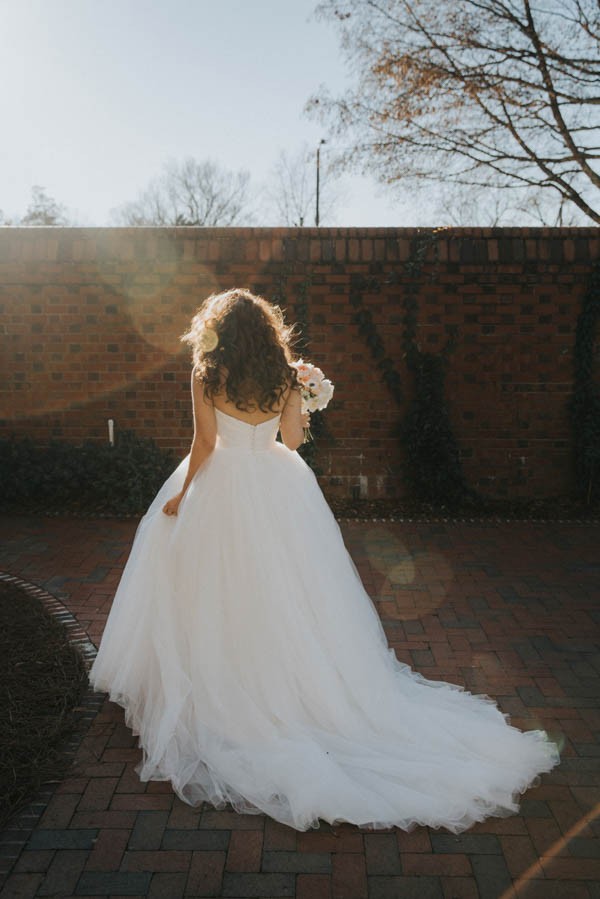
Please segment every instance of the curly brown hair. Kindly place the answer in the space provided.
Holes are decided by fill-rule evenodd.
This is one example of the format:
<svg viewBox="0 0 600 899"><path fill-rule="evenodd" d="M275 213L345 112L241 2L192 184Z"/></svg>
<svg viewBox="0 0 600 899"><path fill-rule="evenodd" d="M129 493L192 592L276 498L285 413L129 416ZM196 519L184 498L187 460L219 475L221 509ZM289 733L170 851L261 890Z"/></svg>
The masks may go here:
<svg viewBox="0 0 600 899"><path fill-rule="evenodd" d="M295 360L291 347L295 326L286 325L281 308L244 288L233 288L223 292L210 295L202 304L192 319L190 327L179 339L192 345L195 376L204 384L206 394L209 398L225 388L227 399L242 411L254 411L257 405L262 412L275 411L287 387L298 384L296 369L290 364Z"/></svg>

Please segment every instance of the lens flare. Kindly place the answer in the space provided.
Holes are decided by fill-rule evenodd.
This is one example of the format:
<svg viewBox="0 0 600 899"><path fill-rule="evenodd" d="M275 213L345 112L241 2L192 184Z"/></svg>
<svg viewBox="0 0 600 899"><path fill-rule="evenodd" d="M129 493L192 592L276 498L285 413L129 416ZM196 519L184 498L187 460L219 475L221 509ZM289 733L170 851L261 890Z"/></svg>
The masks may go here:
<svg viewBox="0 0 600 899"><path fill-rule="evenodd" d="M545 877L551 879L553 875L552 865L555 858L562 854L569 843L596 821L600 813L600 802L591 809L582 815L580 819L562 836L552 844L544 849L543 855L537 860L523 873L500 895L499 899L524 899L530 894L530 881L534 880L538 882L545 883L540 879L542 871Z"/></svg>
<svg viewBox="0 0 600 899"><path fill-rule="evenodd" d="M452 567L442 553L428 550L411 550L389 527L379 526L367 529L363 537L365 553L372 568L383 577L383 582L379 586L378 592L380 596L393 597L398 611L397 618L405 620L413 620L421 618L437 610L444 602L454 576Z"/></svg>
<svg viewBox="0 0 600 899"><path fill-rule="evenodd" d="M4 416L14 421L60 414L72 414L124 390L133 390L136 383L154 378L174 357L187 352L179 338L189 325L191 318L205 298L221 288L217 278L211 269L190 256L183 258L176 241L161 235L149 235L145 240L143 256L132 240L116 234L95 258L82 258L86 269L69 276L69 284L51 285L46 293L46 305L42 311L43 329L38 333L14 334L14 361L20 355L19 367L26 376L21 388L13 392Z"/></svg>

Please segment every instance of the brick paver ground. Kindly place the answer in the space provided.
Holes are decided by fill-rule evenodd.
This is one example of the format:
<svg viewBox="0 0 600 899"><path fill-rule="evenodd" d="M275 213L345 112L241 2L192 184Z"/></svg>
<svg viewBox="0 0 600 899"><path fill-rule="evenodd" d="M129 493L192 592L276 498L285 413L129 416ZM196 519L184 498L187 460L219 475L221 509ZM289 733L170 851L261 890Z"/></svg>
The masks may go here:
<svg viewBox="0 0 600 899"><path fill-rule="evenodd" d="M67 777L48 787L10 825L2 836L1 852L6 875L1 899L25 899L36 896L85 897L294 897L308 899L503 899L510 897L583 899L600 898L600 711L600 665L598 654L600 579L600 525L565 522L342 522L344 535L398 657L430 677L462 683L471 691L491 694L518 727L542 726L564 742L562 764L526 794L519 816L485 821L461 836L423 828L372 832L347 824L299 833L268 818L203 807L194 810L175 797L168 783L140 783L133 769L141 756L136 740L125 726L122 709L96 694L98 714L91 713ZM97 644L137 525L134 521L82 520L0 518L0 568L46 589L64 602Z"/></svg>

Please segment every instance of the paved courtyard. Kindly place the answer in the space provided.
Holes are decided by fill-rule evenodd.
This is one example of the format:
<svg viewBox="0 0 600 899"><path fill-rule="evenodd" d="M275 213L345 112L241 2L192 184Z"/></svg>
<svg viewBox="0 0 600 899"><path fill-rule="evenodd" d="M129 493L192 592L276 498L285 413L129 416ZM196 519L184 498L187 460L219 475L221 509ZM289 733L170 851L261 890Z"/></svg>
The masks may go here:
<svg viewBox="0 0 600 899"><path fill-rule="evenodd" d="M140 783L133 769L142 756L118 706L91 692L81 716L81 732L72 745L73 763L62 782L47 785L0 837L1 899L28 899L35 896L88 897L283 897L302 899L563 899L600 899L600 659L600 524L572 522L420 521L346 522L341 525L347 543L398 657L430 677L462 683L472 692L491 694L518 727L545 727L562 745L563 763L526 794L518 816L484 821L460 836L430 829L371 831L347 824L299 833L266 817L204 807L193 809L175 797L169 783ZM135 532L137 521L4 517L0 519L0 569L41 587L62 601L97 645Z"/></svg>

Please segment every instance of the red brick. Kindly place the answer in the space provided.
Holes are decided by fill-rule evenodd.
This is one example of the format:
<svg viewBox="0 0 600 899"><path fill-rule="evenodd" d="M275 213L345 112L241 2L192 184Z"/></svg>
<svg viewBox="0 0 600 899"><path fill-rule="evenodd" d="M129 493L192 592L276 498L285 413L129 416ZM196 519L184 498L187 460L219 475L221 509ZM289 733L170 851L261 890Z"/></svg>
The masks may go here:
<svg viewBox="0 0 600 899"><path fill-rule="evenodd" d="M215 851L197 851L193 854L185 893L197 896L216 896L221 895L221 887L226 856L225 852Z"/></svg>
<svg viewBox="0 0 600 899"><path fill-rule="evenodd" d="M529 879L519 883L519 889L516 895L506 897L506 899L590 899L590 894L585 883L581 881L550 881L546 879Z"/></svg>
<svg viewBox="0 0 600 899"><path fill-rule="evenodd" d="M106 778L103 777L90 780L88 785L78 804L78 811L95 810L106 810L109 806L118 782L118 778Z"/></svg>
<svg viewBox="0 0 600 899"><path fill-rule="evenodd" d="M83 794L88 782L88 777L69 777L56 786L56 794L72 793Z"/></svg>
<svg viewBox="0 0 600 899"><path fill-rule="evenodd" d="M91 828L101 828L116 829L120 828L129 830L134 826L137 810L93 810L91 811L77 811L72 818L70 826L74 828L86 829Z"/></svg>
<svg viewBox="0 0 600 899"><path fill-rule="evenodd" d="M560 829L563 834L567 834L575 827L580 828L581 826L583 817L581 808L575 801L566 801L550 800L548 804ZM591 835L589 826L585 826L580 832L581 836Z"/></svg>
<svg viewBox="0 0 600 899"><path fill-rule="evenodd" d="M543 875L539 868L538 855L530 838L525 836L505 835L500 837L503 853L511 876L515 879L532 867L531 876L538 877Z"/></svg>
<svg viewBox="0 0 600 899"><path fill-rule="evenodd" d="M173 789L171 783L167 781L149 781L146 785L146 792L150 794L168 794L172 797Z"/></svg>
<svg viewBox="0 0 600 899"><path fill-rule="evenodd" d="M526 824L536 851L540 855L545 854L553 844L557 843L561 838L561 833L556 823L553 819L545 818L527 818Z"/></svg>
<svg viewBox="0 0 600 899"><path fill-rule="evenodd" d="M140 780L139 776L135 771L135 763L127 763L124 767L122 774L118 781L115 791L116 794L127 793L144 793L148 790L149 783ZM172 793L170 784L167 785Z"/></svg>
<svg viewBox="0 0 600 899"><path fill-rule="evenodd" d="M432 854L422 853L406 853L401 854L403 875L416 875L420 876L429 875L467 876L473 873L467 855L449 853L436 853Z"/></svg>
<svg viewBox="0 0 600 899"><path fill-rule="evenodd" d="M299 832L267 816L264 823L264 850L295 850Z"/></svg>
<svg viewBox="0 0 600 899"><path fill-rule="evenodd" d="M121 871L188 871L192 857L192 852L177 850L145 851L126 851L121 864ZM219 856L224 853L214 853Z"/></svg>
<svg viewBox="0 0 600 899"><path fill-rule="evenodd" d="M65 794L57 794L52 797L39 821L38 826L47 829L62 828L66 828L72 819L76 808L80 800L80 795L75 793L67 793Z"/></svg>
<svg viewBox="0 0 600 899"><path fill-rule="evenodd" d="M400 851L403 856L406 853L431 853L432 849L429 832L426 828L418 827L409 832L397 830L397 839Z"/></svg>
<svg viewBox="0 0 600 899"><path fill-rule="evenodd" d="M17 860L14 867L14 871L20 873L45 872L48 868L54 855L54 850L24 850Z"/></svg>
<svg viewBox="0 0 600 899"><path fill-rule="evenodd" d="M107 748L103 753L103 761L112 762L124 762L131 761L137 764L141 758L141 750L137 748Z"/></svg>
<svg viewBox="0 0 600 899"><path fill-rule="evenodd" d="M382 832L377 833L365 834L364 839L366 863L368 875L399 875L402 870L397 842L394 832Z"/></svg>
<svg viewBox="0 0 600 899"><path fill-rule="evenodd" d="M600 881L600 859L590 858L578 858L544 857L540 859L541 866L547 878L555 879L580 880L590 880L596 882Z"/></svg>
<svg viewBox="0 0 600 899"><path fill-rule="evenodd" d="M361 252L361 244L360 240L355 237L349 237L347 242L348 252L348 260L351 262L357 262L360 260Z"/></svg>
<svg viewBox="0 0 600 899"><path fill-rule="evenodd" d="M332 856L332 899L367 899L368 894L366 869L364 857L358 854L348 853L337 853Z"/></svg>
<svg viewBox="0 0 600 899"><path fill-rule="evenodd" d="M317 832L313 831L299 832L296 839L298 851L315 852L364 852L363 836L356 828L348 824L334 827L331 831Z"/></svg>
<svg viewBox="0 0 600 899"><path fill-rule="evenodd" d="M181 800L177 797L174 797L173 804L166 827L173 829L197 829L203 808L202 804L196 807L191 806Z"/></svg>
<svg viewBox="0 0 600 899"><path fill-rule="evenodd" d="M89 855L85 865L85 870L115 871L119 869L130 835L130 829L101 829L92 850Z"/></svg>
<svg viewBox="0 0 600 899"><path fill-rule="evenodd" d="M331 876L324 874L298 874L296 878L296 899L332 899L331 882Z"/></svg>
<svg viewBox="0 0 600 899"><path fill-rule="evenodd" d="M263 846L263 831L246 831L238 830L232 831L227 854L226 867L227 871L239 871L258 872L261 868L261 861Z"/></svg>
<svg viewBox="0 0 600 899"><path fill-rule="evenodd" d="M134 794L114 794L110 806L110 810L121 811L151 809L170 809L174 797L168 795Z"/></svg>
<svg viewBox="0 0 600 899"><path fill-rule="evenodd" d="M216 810L207 805L203 810L200 820L199 827L211 829L252 830L264 830L264 819L262 816L253 814L240 814L234 811L222 810Z"/></svg>
<svg viewBox="0 0 600 899"><path fill-rule="evenodd" d="M43 882L37 895L71 895L74 891L84 866L88 854L87 850L58 850L54 855Z"/></svg>
<svg viewBox="0 0 600 899"><path fill-rule="evenodd" d="M441 882L444 899L480 899L480 895L474 878L464 877L442 877ZM513 899L513 897L506 897L506 899Z"/></svg>
<svg viewBox="0 0 600 899"><path fill-rule="evenodd" d="M33 899L38 895L37 890L45 876L43 873L13 873L8 878L2 888L2 895L8 899Z"/></svg>

